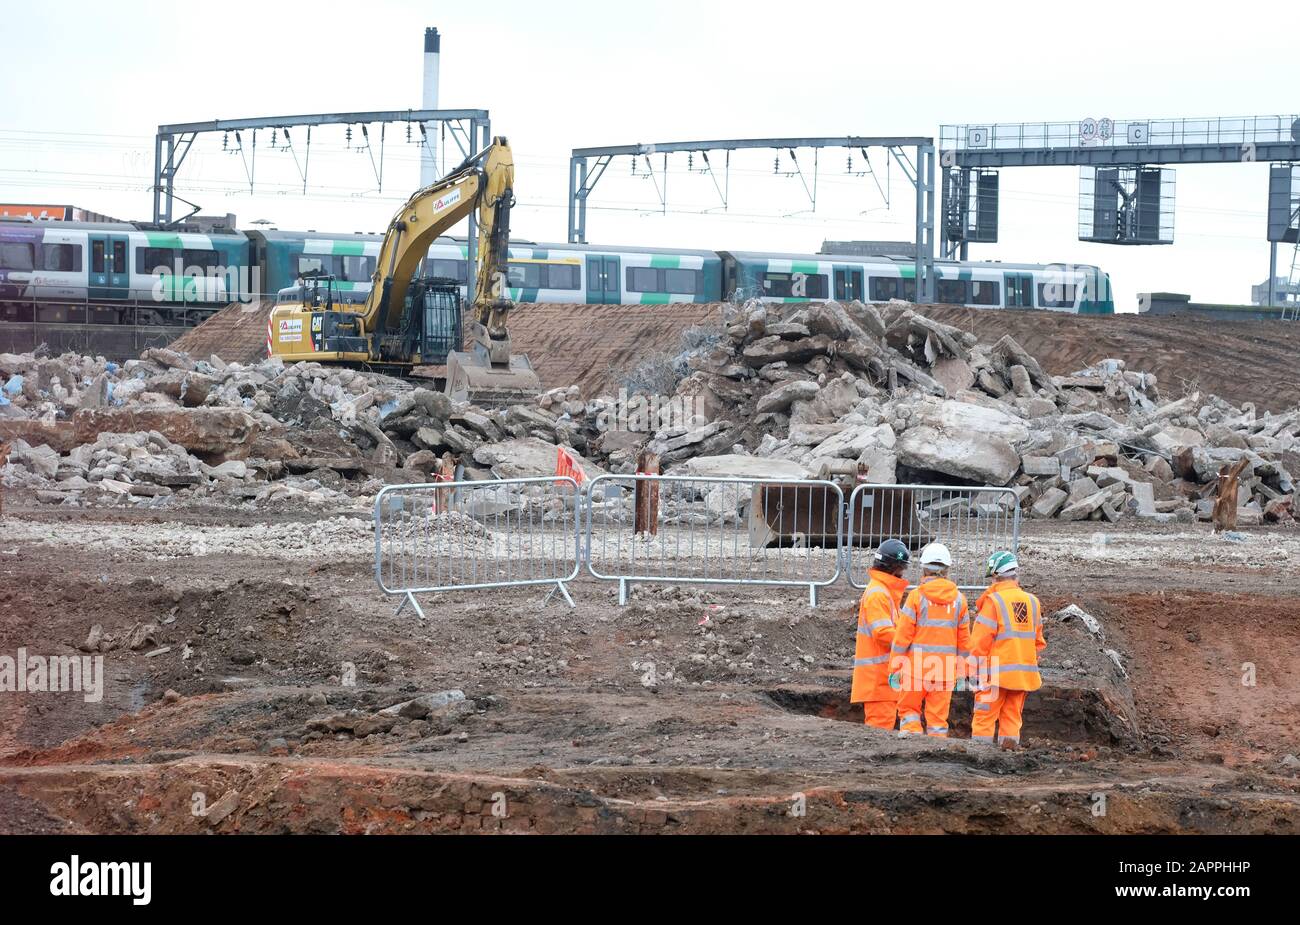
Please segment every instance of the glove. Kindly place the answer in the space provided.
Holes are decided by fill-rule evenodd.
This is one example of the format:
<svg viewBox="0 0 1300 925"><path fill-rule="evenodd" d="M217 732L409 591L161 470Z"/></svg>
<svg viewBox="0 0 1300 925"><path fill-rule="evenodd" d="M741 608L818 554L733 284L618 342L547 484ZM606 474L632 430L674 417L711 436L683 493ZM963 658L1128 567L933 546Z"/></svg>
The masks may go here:
<svg viewBox="0 0 1300 925"><path fill-rule="evenodd" d="M896 691L901 691L901 680L899 672L893 672L888 677L889 686Z"/></svg>

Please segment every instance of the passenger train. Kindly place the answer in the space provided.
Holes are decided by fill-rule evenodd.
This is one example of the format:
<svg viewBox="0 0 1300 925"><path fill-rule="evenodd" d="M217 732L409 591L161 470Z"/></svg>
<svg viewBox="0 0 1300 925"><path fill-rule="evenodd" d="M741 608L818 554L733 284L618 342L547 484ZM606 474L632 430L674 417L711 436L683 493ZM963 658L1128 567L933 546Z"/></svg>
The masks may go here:
<svg viewBox="0 0 1300 925"><path fill-rule="evenodd" d="M260 231L204 234L149 230L131 224L0 220L0 320L144 324L195 324L230 302L272 298L284 301L300 299L303 277L333 275L336 300L362 303L369 292L382 239L379 235ZM867 301L916 300L914 262L903 257L861 257L536 243L515 239L509 249L509 295L516 302L582 302L600 304L711 302L738 296L785 302L861 299ZM1115 311L1108 274L1090 265L936 261L936 301L980 308L1042 309L1087 314L1110 314ZM465 238L443 237L431 247L422 274L454 279L465 285L469 273Z"/></svg>

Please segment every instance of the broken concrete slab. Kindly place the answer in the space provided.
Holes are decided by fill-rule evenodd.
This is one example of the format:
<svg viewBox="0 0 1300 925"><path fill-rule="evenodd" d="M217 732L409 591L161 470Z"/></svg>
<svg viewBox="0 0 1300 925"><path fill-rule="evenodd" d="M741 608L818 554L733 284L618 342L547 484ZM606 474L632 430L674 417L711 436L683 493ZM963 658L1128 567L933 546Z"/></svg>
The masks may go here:
<svg viewBox="0 0 1300 925"><path fill-rule="evenodd" d="M1032 506L1031 510L1034 516L1042 518L1050 518L1056 516L1064 506L1069 496L1067 492L1059 488L1049 488Z"/></svg>
<svg viewBox="0 0 1300 925"><path fill-rule="evenodd" d="M63 454L80 445L91 443L102 433L129 433L143 431L155 431L192 452L239 456L244 446L257 430L257 424L249 414L235 409L209 407L189 409L135 406L128 408L90 409L77 411L67 420L50 422L38 420L0 421L0 439L22 438L29 443L44 443Z"/></svg>
<svg viewBox="0 0 1300 925"><path fill-rule="evenodd" d="M1062 471L1061 463L1057 458L1048 456L1024 456L1022 460L1022 468L1025 474L1033 476L1060 476Z"/></svg>
<svg viewBox="0 0 1300 925"><path fill-rule="evenodd" d="M758 413L780 412L785 411L796 401L805 401L813 399L820 390L820 386L813 380L794 380L777 387L759 398L755 408Z"/></svg>
<svg viewBox="0 0 1300 925"><path fill-rule="evenodd" d="M1020 457L1007 441L997 436L978 432L941 430L928 424L909 427L898 440L896 451L898 462L914 469L937 472L979 484L1005 485L1014 477L1020 466Z"/></svg>
<svg viewBox="0 0 1300 925"><path fill-rule="evenodd" d="M739 478L801 481L810 477L810 472L794 461L753 456L727 454L707 457L699 456L682 462L673 467L671 474L707 478Z"/></svg>
<svg viewBox="0 0 1300 925"><path fill-rule="evenodd" d="M890 424L873 425L860 424L847 427L813 448L812 454L817 457L827 457L858 458L869 448L880 448L891 451L896 443L896 436Z"/></svg>
<svg viewBox="0 0 1300 925"><path fill-rule="evenodd" d="M522 478L555 475L559 446L539 439L530 437L483 444L474 449L472 456L477 463L489 467L498 478ZM565 448L589 479L606 473L604 469L572 449Z"/></svg>

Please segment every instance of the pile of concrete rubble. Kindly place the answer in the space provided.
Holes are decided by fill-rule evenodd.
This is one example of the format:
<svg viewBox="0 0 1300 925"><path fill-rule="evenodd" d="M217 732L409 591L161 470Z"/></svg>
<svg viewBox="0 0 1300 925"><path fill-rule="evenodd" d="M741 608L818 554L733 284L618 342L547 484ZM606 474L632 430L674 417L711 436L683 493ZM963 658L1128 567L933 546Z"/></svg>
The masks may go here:
<svg viewBox="0 0 1300 925"><path fill-rule="evenodd" d="M196 500L254 506L277 502L365 506L382 485L429 481L432 473L460 467L465 478L483 479L554 473L558 445L585 447L578 420L586 418L588 405L571 394L489 411L458 402L418 383L351 369L267 360L254 364L225 363L217 356L202 361L163 347L122 364L80 355L0 354L0 443L9 445L7 465L0 465L0 485L31 490L41 502L77 505L115 503L164 507ZM592 476L603 471L574 448L574 457Z"/></svg>
<svg viewBox="0 0 1300 925"><path fill-rule="evenodd" d="M365 503L384 483L423 482L456 466L470 480L552 475L562 446L587 475L633 472L643 451L655 453L665 473L788 479L847 473L877 483L913 482L1007 486L1033 516L1105 520L1131 515L1162 522L1209 519L1220 468L1246 457L1239 492L1239 523L1291 522L1295 471L1300 471L1300 409L1276 416L1192 393L1167 401L1153 377L1110 359L1069 376L1052 376L1009 336L992 344L926 317L908 303L750 303L733 308L714 337L694 332L679 356L666 358L675 394L582 397L574 387L554 389L529 402L489 410L458 402L418 383L355 370L269 360L244 366L156 348L123 365L83 356L0 355L0 440L11 446L3 484L32 489L43 502L160 505L204 497L253 505L283 501Z"/></svg>
<svg viewBox="0 0 1300 925"><path fill-rule="evenodd" d="M678 384L677 395L702 413L698 426L661 429L648 444L660 454L665 470L717 475L789 477L792 465L805 476L857 470L867 482L981 484L1010 487L1031 516L1115 521L1128 514L1163 523L1210 518L1219 469L1246 457L1239 489L1238 523L1292 522L1293 472L1300 471L1300 408L1282 415L1258 414L1217 397L1192 394L1165 401L1153 375L1126 369L1122 361L1105 360L1070 376L1052 376L1010 336L982 345L972 333L928 319L909 303L750 304L738 308L725 322L725 336L709 351L690 356L691 373ZM622 472L636 442L626 433L605 436L618 447Z"/></svg>

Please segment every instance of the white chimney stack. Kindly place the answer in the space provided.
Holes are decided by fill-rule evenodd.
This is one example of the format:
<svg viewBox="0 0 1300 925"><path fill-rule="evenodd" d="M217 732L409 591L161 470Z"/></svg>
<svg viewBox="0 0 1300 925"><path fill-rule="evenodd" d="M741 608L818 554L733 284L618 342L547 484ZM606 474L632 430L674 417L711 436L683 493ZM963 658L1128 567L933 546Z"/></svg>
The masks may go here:
<svg viewBox="0 0 1300 925"><path fill-rule="evenodd" d="M424 35L422 108L428 110L438 110L439 84L440 38L437 28L427 27ZM426 186L439 179L436 158L437 132L439 127L436 123L427 125L427 145L422 153L420 180L421 186Z"/></svg>

